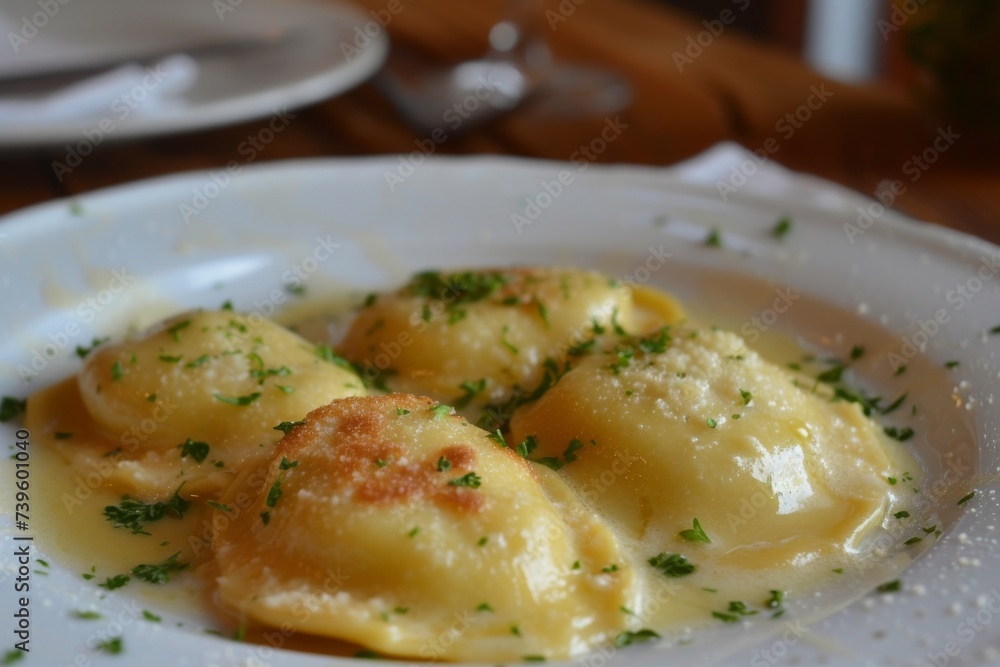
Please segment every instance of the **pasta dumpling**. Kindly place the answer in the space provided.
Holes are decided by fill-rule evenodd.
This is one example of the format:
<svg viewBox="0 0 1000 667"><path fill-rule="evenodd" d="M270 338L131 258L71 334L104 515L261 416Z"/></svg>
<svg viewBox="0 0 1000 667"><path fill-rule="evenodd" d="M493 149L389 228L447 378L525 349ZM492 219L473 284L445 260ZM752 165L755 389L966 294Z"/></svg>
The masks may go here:
<svg viewBox="0 0 1000 667"><path fill-rule="evenodd" d="M469 405L501 404L515 394L532 390L564 362L568 349L611 331L640 332L679 320L684 314L672 297L643 288L630 288L598 273L573 269L526 268L446 273L431 271L420 273L398 291L371 297L361 308L338 350L363 369L369 380L384 380L392 389L428 395L462 409Z"/></svg>
<svg viewBox="0 0 1000 667"><path fill-rule="evenodd" d="M801 565L817 559L860 552L868 529L881 523L893 498L886 480L896 472L883 437L855 403L831 402L830 397L797 387L790 375L749 349L740 337L723 331L662 330L644 338L622 339L614 349L582 358L538 401L521 408L512 419L512 442L530 441L536 456L558 470L585 499L600 506L605 516L650 554L669 546L672 551L691 546L678 534L698 519L712 542L698 547L705 561L753 569Z"/></svg>
<svg viewBox="0 0 1000 667"><path fill-rule="evenodd" d="M310 410L337 397L365 394L361 381L352 371L320 358L308 342L268 320L253 322L231 311L200 311L186 313L169 319L137 339L100 347L89 354L78 378L78 397L69 399L83 404L76 412L87 415L73 430L80 436L59 444L62 452L84 466L92 466L95 459L110 460L113 464L106 481L124 492L150 497L170 496L183 481L186 493L219 493L242 465L257 459L265 460L282 434L274 428L282 422L300 419ZM44 397L37 404L42 413L47 413ZM65 396L67 387L53 389Z"/></svg>
<svg viewBox="0 0 1000 667"><path fill-rule="evenodd" d="M391 394L385 396L341 399L312 412L281 441L265 471L245 474L228 494L248 493L257 498L217 536L215 546L220 598L229 607L265 625L293 624L294 630L356 642L382 654L437 660L518 660L525 656L566 657L615 637L627 620L621 610L634 597L634 571L626 563L611 532L585 508L552 471L529 462L444 406L413 395Z"/></svg>

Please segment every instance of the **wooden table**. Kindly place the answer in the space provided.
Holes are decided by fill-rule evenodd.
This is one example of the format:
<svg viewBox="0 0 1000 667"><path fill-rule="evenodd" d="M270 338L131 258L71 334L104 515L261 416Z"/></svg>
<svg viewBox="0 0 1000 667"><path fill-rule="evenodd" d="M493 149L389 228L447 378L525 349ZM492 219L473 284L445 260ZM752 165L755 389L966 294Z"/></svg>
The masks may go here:
<svg viewBox="0 0 1000 667"><path fill-rule="evenodd" d="M631 81L635 94L631 106L616 116L628 129L598 157L598 161L665 165L689 157L721 140L734 140L794 169L812 172L871 195L881 182L903 182L906 190L894 203L897 209L1000 243L1000 163L993 157L998 146L960 125L934 122L903 87L878 86L860 87L833 83L805 67L794 54L749 40L731 28L708 40L702 22L644 0L550 0L547 8L565 21L538 17L558 59L592 63L615 69ZM65 148L0 155L0 213L47 200L146 177L187 170L216 168L236 158L239 144L262 128L264 120L191 134L100 146L61 181L50 166L65 155ZM349 156L413 151L421 135L408 128L371 82L337 98L297 111L293 120L256 156L255 161L314 156ZM484 54L488 29L502 14L504 0L396 0L401 8L387 26L393 42L432 61L451 62ZM600 133L606 118L548 118L524 111L444 142L435 151L448 154L495 153L564 160ZM393 0L353 0L367 11L385 11ZM708 46L692 48L699 39Z"/></svg>

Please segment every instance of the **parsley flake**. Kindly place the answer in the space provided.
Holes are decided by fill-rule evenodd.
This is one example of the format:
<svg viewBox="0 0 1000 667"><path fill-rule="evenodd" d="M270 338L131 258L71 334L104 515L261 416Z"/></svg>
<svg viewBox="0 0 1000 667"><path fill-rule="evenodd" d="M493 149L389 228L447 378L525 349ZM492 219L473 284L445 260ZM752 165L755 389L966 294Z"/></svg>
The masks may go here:
<svg viewBox="0 0 1000 667"><path fill-rule="evenodd" d="M448 485L456 487L467 487L473 489L479 488L481 485L481 478L474 472L470 472L463 476L449 481L448 480Z"/></svg>
<svg viewBox="0 0 1000 667"><path fill-rule="evenodd" d="M676 553L670 554L663 552L649 559L648 563L667 577L676 578L692 574L695 570L696 566L688 561L684 556Z"/></svg>
<svg viewBox="0 0 1000 667"><path fill-rule="evenodd" d="M199 463L203 462L210 452L210 447L206 442L198 441L194 441L188 437L185 442L177 446L181 451L181 458L190 457Z"/></svg>
<svg viewBox="0 0 1000 667"><path fill-rule="evenodd" d="M693 529L682 530L677 534L687 541L698 542L711 543L711 541L702 527L698 519L694 517L693 522Z"/></svg>
<svg viewBox="0 0 1000 667"><path fill-rule="evenodd" d="M261 392L254 392L248 395L236 397L229 397L221 395L218 393L213 393L214 398L219 401L228 404L238 406L246 406L251 404L261 396Z"/></svg>
<svg viewBox="0 0 1000 667"><path fill-rule="evenodd" d="M154 564L142 564L138 565L131 570L131 573L138 578L149 583L156 584L164 584L168 582L171 574L182 571L188 567L189 563L180 563L176 561L182 552L178 551L169 557L158 563Z"/></svg>
<svg viewBox="0 0 1000 667"><path fill-rule="evenodd" d="M300 420L298 421L284 421L279 424L272 429L275 430L280 431L287 435L288 434L297 427L307 424L305 420Z"/></svg>
<svg viewBox="0 0 1000 667"><path fill-rule="evenodd" d="M650 629L646 628L636 631L624 631L618 634L614 640L614 645L619 648L629 646L635 643L648 641L661 638L661 635Z"/></svg>

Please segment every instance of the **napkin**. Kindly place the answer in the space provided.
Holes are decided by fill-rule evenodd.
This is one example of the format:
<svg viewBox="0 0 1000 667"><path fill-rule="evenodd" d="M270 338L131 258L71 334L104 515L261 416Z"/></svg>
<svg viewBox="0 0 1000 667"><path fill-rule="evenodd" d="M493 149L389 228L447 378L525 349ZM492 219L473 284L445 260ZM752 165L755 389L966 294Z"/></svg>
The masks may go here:
<svg viewBox="0 0 1000 667"><path fill-rule="evenodd" d="M111 122L124 119L131 115L156 114L183 103L183 94L197 81L198 63L187 55L178 54L167 57L148 66L130 63L81 79L63 87L39 93L0 97L0 122L8 125L49 123L56 124L68 122L81 117L107 118Z"/></svg>

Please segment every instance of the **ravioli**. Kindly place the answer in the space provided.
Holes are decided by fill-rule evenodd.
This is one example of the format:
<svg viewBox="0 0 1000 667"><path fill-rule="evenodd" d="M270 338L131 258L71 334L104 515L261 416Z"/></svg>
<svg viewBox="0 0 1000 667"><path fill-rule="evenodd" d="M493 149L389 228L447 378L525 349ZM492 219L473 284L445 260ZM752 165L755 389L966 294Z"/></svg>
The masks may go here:
<svg viewBox="0 0 1000 667"><path fill-rule="evenodd" d="M561 480L549 469L529 462L441 404L411 395L340 399L312 412L281 441L266 470L246 471L226 497L248 494L257 499L229 518L215 542L219 597L226 606L260 623L351 641L382 654L434 660L519 660L526 656L567 657L614 638L625 627L626 615L620 610L635 597L634 575L610 531L591 513L583 508Z"/></svg>
<svg viewBox="0 0 1000 667"><path fill-rule="evenodd" d="M672 297L643 288L630 288L598 273L571 269L526 268L445 273L422 272L396 292L371 297L361 309L338 349L344 356L363 368L369 381L381 381L396 390L429 395L459 408L501 404L517 392L532 390L565 361L567 350L607 332L622 330L639 333L683 318L683 310ZM506 415L494 421L502 424Z"/></svg>
<svg viewBox="0 0 1000 667"><path fill-rule="evenodd" d="M183 482L186 494L219 494L243 465L255 460L266 460L282 434L273 428L281 422L301 419L307 412L335 398L366 393L355 373L320 358L307 341L271 322L226 311L189 312L167 320L139 338L101 347L90 353L77 380L78 393L66 386L57 386L31 399L29 419L48 429L71 431L75 437L58 443L61 452L75 461L81 470L100 469L106 482L124 492L155 499L171 495ZM52 423L59 403L74 417L62 427Z"/></svg>
<svg viewBox="0 0 1000 667"><path fill-rule="evenodd" d="M856 404L830 401L830 392L818 393L797 386L787 372L763 359L734 334L718 331L664 330L644 338L624 339L612 350L583 357L538 401L520 408L512 420L511 442L538 442L533 455L548 462L630 540L649 556L664 550L691 554L692 544L678 535L698 521L712 542L696 546L703 568L738 566L745 574L771 567L791 574L812 562L860 554L871 529L883 521L892 499L887 478L902 472L891 461L884 438Z"/></svg>

